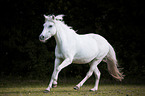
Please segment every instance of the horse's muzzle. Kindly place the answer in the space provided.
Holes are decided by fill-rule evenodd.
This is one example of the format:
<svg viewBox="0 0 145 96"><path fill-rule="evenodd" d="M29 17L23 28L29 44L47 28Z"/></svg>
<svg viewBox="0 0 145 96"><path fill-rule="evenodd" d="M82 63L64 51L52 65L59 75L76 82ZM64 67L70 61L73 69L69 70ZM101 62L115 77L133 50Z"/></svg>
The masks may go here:
<svg viewBox="0 0 145 96"><path fill-rule="evenodd" d="M40 35L39 38L40 41L45 39L46 38L42 35Z"/></svg>

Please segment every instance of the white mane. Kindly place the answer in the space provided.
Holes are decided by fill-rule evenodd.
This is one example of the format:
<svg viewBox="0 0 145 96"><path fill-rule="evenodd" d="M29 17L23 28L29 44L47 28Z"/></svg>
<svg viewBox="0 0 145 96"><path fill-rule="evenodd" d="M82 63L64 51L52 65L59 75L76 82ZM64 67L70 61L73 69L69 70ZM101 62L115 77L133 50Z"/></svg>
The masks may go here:
<svg viewBox="0 0 145 96"><path fill-rule="evenodd" d="M77 32L73 30L72 27L71 27L64 23L63 19L64 15L62 14L57 16L51 15L47 15L49 16L44 15L45 19L45 22L50 21L55 23L57 30L57 31L61 31L66 30L64 31L73 33L75 32L75 33Z"/></svg>
<svg viewBox="0 0 145 96"><path fill-rule="evenodd" d="M65 22L60 21L56 21L55 24L58 32L59 31L64 31L70 33L77 33L72 29L73 28L69 26L64 23Z"/></svg>

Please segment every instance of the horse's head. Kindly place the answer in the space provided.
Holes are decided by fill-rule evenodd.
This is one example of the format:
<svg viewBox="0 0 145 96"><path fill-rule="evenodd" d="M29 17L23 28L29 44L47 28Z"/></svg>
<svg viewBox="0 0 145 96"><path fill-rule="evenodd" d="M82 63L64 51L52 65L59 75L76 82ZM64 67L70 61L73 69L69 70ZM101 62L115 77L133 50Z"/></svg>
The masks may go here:
<svg viewBox="0 0 145 96"><path fill-rule="evenodd" d="M56 31L55 21L64 19L62 17L65 15L59 15L55 17L54 15L47 15L49 16L44 15L45 19L45 22L43 26L44 26L43 30L39 37L39 40L42 42L44 42L50 38L50 37L55 35L57 30Z"/></svg>

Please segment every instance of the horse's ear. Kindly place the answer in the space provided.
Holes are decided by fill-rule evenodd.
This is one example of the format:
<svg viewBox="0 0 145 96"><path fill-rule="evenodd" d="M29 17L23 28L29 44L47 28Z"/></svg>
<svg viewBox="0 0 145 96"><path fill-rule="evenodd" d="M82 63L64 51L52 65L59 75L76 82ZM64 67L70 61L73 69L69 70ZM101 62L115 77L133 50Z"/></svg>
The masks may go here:
<svg viewBox="0 0 145 96"><path fill-rule="evenodd" d="M62 22L64 15L62 13L61 15L57 15L56 18L57 20L61 20Z"/></svg>
<svg viewBox="0 0 145 96"><path fill-rule="evenodd" d="M48 19L48 15L47 17L44 13L45 21L45 23Z"/></svg>
<svg viewBox="0 0 145 96"><path fill-rule="evenodd" d="M57 17L61 17L62 18L66 15L61 14L56 16Z"/></svg>
<svg viewBox="0 0 145 96"><path fill-rule="evenodd" d="M45 15L44 13L44 17L47 18L49 18Z"/></svg>

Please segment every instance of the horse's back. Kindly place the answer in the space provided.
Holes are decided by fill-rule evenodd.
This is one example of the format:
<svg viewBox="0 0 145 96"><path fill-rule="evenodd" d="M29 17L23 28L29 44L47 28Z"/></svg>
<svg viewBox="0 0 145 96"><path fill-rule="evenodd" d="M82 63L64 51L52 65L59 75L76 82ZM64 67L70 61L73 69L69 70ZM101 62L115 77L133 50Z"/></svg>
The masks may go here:
<svg viewBox="0 0 145 96"><path fill-rule="evenodd" d="M98 44L99 43L103 43L107 44L108 42L104 37L98 34L95 34L91 33L89 34L85 34L89 36L90 36L96 40Z"/></svg>
<svg viewBox="0 0 145 96"><path fill-rule="evenodd" d="M76 53L74 57L74 63L87 63L91 61L95 58L98 59L103 58L101 59L105 58L103 57L107 55L109 50L109 46L108 46L109 44L105 38L97 34L86 34L84 35L79 35L79 37L77 41L77 49Z"/></svg>

